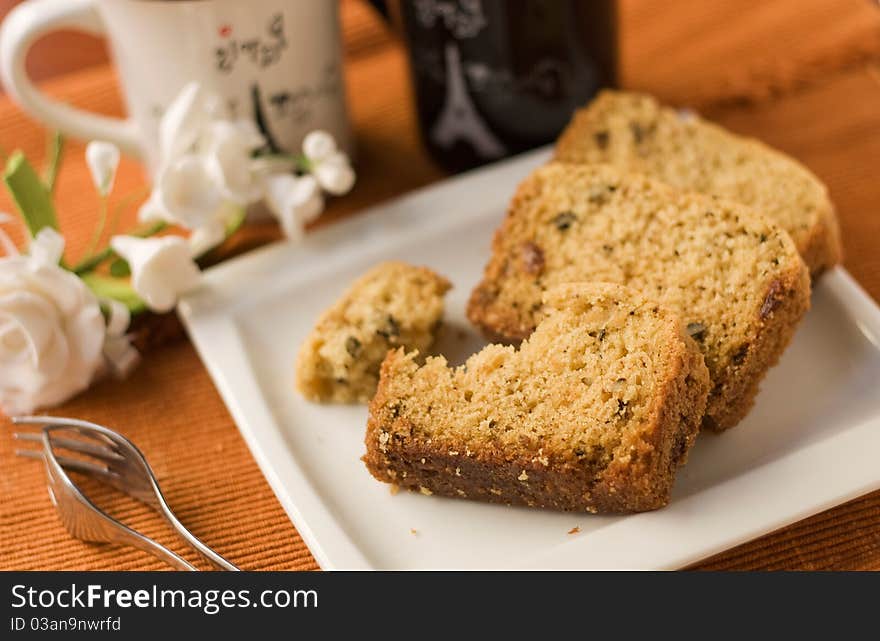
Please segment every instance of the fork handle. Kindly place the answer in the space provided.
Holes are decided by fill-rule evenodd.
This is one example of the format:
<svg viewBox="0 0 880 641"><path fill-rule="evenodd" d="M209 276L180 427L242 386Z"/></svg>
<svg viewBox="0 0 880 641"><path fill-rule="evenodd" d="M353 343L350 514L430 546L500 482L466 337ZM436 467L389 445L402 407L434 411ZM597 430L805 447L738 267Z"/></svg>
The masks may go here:
<svg viewBox="0 0 880 641"><path fill-rule="evenodd" d="M134 547L149 553L177 569L187 571L198 571L200 570L172 551L153 540L134 531L124 526L121 528L112 528L113 538L117 542Z"/></svg>
<svg viewBox="0 0 880 641"><path fill-rule="evenodd" d="M240 571L240 569L204 543L189 531L176 517L169 507L160 492L158 506L160 512L179 535L182 538L204 558L217 568L222 570L233 571Z"/></svg>

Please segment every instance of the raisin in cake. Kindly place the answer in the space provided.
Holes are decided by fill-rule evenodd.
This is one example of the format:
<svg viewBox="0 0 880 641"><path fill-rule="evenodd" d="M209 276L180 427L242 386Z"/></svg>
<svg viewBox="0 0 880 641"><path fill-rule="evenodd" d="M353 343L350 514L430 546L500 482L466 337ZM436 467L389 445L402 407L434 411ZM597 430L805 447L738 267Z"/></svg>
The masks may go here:
<svg viewBox="0 0 880 641"><path fill-rule="evenodd" d="M527 337L543 318L542 293L559 282L608 281L632 286L670 306L684 319L689 332L701 346L713 382L704 425L718 431L735 425L750 408L762 377L777 360L809 305L809 273L787 233L744 205L694 193L682 193L658 181L606 165L552 163L537 170L521 184L493 241L493 251L483 278L472 293L468 308L468 318L491 334L513 340Z"/></svg>
<svg viewBox="0 0 880 641"><path fill-rule="evenodd" d="M622 168L650 175L680 189L716 195L752 206L790 234L813 275L840 262L842 253L838 223L825 186L810 172L795 160L755 140L738 136L687 111L679 111L662 106L648 95L604 90L590 105L577 113L558 141L556 153L558 159L571 162L610 163Z"/></svg>
<svg viewBox="0 0 880 641"><path fill-rule="evenodd" d="M364 461L375 478L415 491L494 502L590 512L633 512L660 508L668 502L676 469L683 464L699 429L710 383L699 348L685 332L678 316L669 309L629 289L610 283L559 285L543 295L549 310L535 332L518 348L490 344L460 367L451 370L443 357L429 358L422 368L402 349L389 353L382 366L379 388L370 406Z"/></svg>
<svg viewBox="0 0 880 641"><path fill-rule="evenodd" d="M426 350L432 342L443 315L444 295L451 286L447 280L426 268L412 266L402 262L390 261L377 265L357 280L338 302L324 313L300 350L296 367L296 386L310 400L329 402L367 402L374 394L379 376L379 367L389 349L402 346L414 350Z"/></svg>

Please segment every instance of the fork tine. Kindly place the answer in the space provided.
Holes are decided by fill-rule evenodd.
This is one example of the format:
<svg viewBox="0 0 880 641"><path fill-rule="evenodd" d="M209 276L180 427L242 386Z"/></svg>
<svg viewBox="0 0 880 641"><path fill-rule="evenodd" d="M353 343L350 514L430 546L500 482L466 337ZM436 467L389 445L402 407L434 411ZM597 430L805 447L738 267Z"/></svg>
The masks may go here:
<svg viewBox="0 0 880 641"><path fill-rule="evenodd" d="M31 416L18 416L12 418L13 424L50 426L57 427L63 427L75 429L82 428L78 431L84 435L83 429L88 431L88 436L101 441L109 445L116 446L113 440L101 431L109 429L108 428L89 421L65 417L58 417L43 415L33 415Z"/></svg>
<svg viewBox="0 0 880 641"><path fill-rule="evenodd" d="M51 436L50 438L53 445L61 448L86 454L101 459L109 461L121 461L124 457L109 449L95 444L84 441L55 436ZM18 440L34 442L42 442L42 436L38 433L31 433L15 432L12 437Z"/></svg>
<svg viewBox="0 0 880 641"><path fill-rule="evenodd" d="M80 460L62 456L56 456L55 458L63 468L84 473L90 475L112 477L116 475L108 470L106 467ZM42 452L38 450L16 450L15 454L22 457L39 460L43 460L44 456Z"/></svg>
<svg viewBox="0 0 880 641"><path fill-rule="evenodd" d="M44 415L29 415L25 416L16 416L11 419L14 424L36 424L62 426L73 426L92 427L98 425L90 422L77 419Z"/></svg>
<svg viewBox="0 0 880 641"><path fill-rule="evenodd" d="M15 424L51 424L55 425L66 424L70 421L62 417L57 417L45 415L19 415L11 418L11 421Z"/></svg>

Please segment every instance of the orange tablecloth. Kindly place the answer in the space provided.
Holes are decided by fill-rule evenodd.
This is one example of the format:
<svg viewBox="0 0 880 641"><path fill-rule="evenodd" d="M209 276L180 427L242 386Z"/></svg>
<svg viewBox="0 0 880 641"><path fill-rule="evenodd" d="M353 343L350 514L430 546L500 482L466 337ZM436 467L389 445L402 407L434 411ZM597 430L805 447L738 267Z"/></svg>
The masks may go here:
<svg viewBox="0 0 880 641"><path fill-rule="evenodd" d="M880 11L864 0L786 2L729 0L713 3L649 0L622 1L623 84L649 90L667 100L692 105L736 131L757 136L801 159L829 184L841 216L849 269L875 299L880 299L880 180L877 175L880 152ZM114 426L135 440L153 464L173 508L194 533L245 569L315 569L317 565L268 487L190 343L180 339L148 352L141 367L125 382L105 381L55 411ZM353 194L332 204L321 224L442 177L419 146L401 47L366 5L356 0L343 0L350 101L358 139L359 182ZM14 457L9 423L0 422L0 569L162 569L165 565L129 548L88 545L71 539L62 528L47 497L42 466ZM874 493L708 560L701 568L880 569L880 493ZM82 144L72 143L57 187L57 201L71 256L79 256L91 232L96 204L82 158ZM117 115L122 110L111 68L101 67L62 77L46 85L49 93L81 106ZM20 147L34 160L42 159L45 131L4 98L0 100L0 144L7 150ZM146 507L119 500L114 509L137 528L191 557ZM124 160L117 183L117 200L145 184L139 166ZM261 241L278 236L273 226L249 229L248 238ZM0 209L12 210L4 193Z"/></svg>

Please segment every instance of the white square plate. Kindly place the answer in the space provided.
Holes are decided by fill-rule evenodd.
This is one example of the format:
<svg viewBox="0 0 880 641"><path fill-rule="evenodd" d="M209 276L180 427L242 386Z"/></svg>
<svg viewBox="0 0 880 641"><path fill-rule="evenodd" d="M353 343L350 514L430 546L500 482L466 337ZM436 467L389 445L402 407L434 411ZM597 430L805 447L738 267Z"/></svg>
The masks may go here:
<svg viewBox="0 0 880 641"><path fill-rule="evenodd" d="M310 235L303 245L277 244L207 271L202 287L184 299L180 313L223 398L278 498L323 568L678 568L880 487L880 309L840 267L824 276L813 293L813 306L780 364L768 374L754 410L738 427L720 436L702 434L678 478L670 506L659 511L629 516L598 516L514 508L404 493L392 496L387 485L374 481L361 462L366 418L365 407L322 406L307 402L293 391L293 363L299 346L321 311L333 302L356 276L381 259L395 258L429 266L453 280L447 304L446 328L436 348L456 364L485 343L464 319L465 302L486 261L491 236L518 181L548 157L544 149L450 180L377 207L367 213Z"/></svg>

